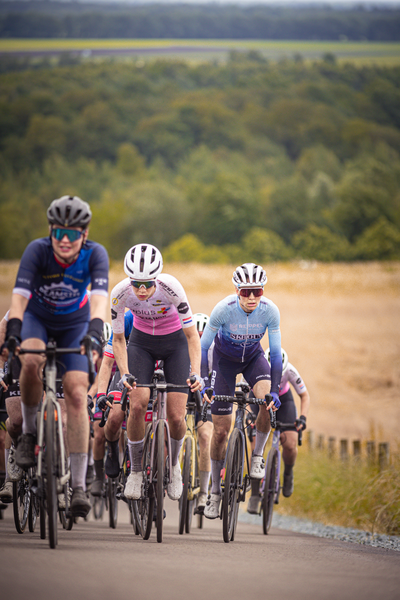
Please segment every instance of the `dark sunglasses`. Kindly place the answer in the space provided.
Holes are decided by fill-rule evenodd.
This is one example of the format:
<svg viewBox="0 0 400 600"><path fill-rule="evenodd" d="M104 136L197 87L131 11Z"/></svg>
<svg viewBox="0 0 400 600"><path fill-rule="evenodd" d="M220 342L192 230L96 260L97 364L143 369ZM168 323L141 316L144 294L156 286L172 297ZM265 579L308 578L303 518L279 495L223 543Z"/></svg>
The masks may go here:
<svg viewBox="0 0 400 600"><path fill-rule="evenodd" d="M252 293L256 298L262 296L263 294L263 288L242 288L244 289L240 289L240 296L245 297L249 297Z"/></svg>
<svg viewBox="0 0 400 600"><path fill-rule="evenodd" d="M131 282L130 282L132 286L138 289L142 286L143 286L147 289L151 288L151 287L155 286L155 281L137 281L131 280Z"/></svg>
<svg viewBox="0 0 400 600"><path fill-rule="evenodd" d="M83 231L61 228L54 228L51 232L52 238L53 236L56 240L61 241L65 235L67 236L69 241L72 242L76 241L83 235Z"/></svg>

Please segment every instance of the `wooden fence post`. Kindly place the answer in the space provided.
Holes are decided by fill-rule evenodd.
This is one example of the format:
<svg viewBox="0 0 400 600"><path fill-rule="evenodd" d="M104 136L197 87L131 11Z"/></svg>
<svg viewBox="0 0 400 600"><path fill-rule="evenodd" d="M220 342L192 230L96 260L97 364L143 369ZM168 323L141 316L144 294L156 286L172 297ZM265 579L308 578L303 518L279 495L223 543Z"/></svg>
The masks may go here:
<svg viewBox="0 0 400 600"><path fill-rule="evenodd" d="M379 466L380 470L382 470L386 468L389 464L389 443L379 443L378 456Z"/></svg>
<svg viewBox="0 0 400 600"><path fill-rule="evenodd" d="M323 450L325 446L325 442L324 435L320 435L318 436L317 445L317 449L322 450Z"/></svg>
<svg viewBox="0 0 400 600"><path fill-rule="evenodd" d="M376 446L375 441L367 441L367 457L368 463L372 465L375 464L376 460Z"/></svg>
<svg viewBox="0 0 400 600"><path fill-rule="evenodd" d="M341 439L340 442L340 457L342 461L344 461L348 459L348 440L346 439Z"/></svg>
<svg viewBox="0 0 400 600"><path fill-rule="evenodd" d="M353 443L353 457L358 460L361 458L361 441L359 440L354 440Z"/></svg>
<svg viewBox="0 0 400 600"><path fill-rule="evenodd" d="M335 448L336 438L334 437L329 437L328 440L328 454L331 459L335 454Z"/></svg>
<svg viewBox="0 0 400 600"><path fill-rule="evenodd" d="M313 450L314 444L314 433L311 429L309 432L308 430L307 440L308 448L311 452Z"/></svg>

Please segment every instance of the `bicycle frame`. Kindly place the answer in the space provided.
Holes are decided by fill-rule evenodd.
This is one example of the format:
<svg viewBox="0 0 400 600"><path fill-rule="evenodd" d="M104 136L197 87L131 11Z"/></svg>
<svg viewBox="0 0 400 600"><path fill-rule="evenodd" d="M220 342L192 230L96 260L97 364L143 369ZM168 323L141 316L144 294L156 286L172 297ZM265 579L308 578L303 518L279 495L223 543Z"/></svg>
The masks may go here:
<svg viewBox="0 0 400 600"><path fill-rule="evenodd" d="M198 459L198 445L195 421L195 415L196 405L194 401L188 399L187 407L186 426L186 430L182 446L181 455L180 460L181 460L186 441L189 437L191 443L192 449L190 465L190 469L191 481L194 482L196 473L196 462ZM201 488L198 486L188 490L188 501L192 501L199 492Z"/></svg>
<svg viewBox="0 0 400 600"><path fill-rule="evenodd" d="M242 443L242 455L241 459L242 467L242 471L240 475L240 494L239 501L244 501L245 495L249 488L250 484L244 485L244 480L250 476L243 477L245 464L244 459L246 458L247 473L249 474L250 470L248 450L247 448L245 432L245 408L248 401L248 393L242 389L235 392L235 402L237 403L237 407L233 429L238 429ZM230 444L231 436L229 436L225 457L223 471L222 489L224 489L226 464Z"/></svg>
<svg viewBox="0 0 400 600"><path fill-rule="evenodd" d="M169 426L167 419L167 393L168 383L158 381L153 385L157 392L157 397L153 406L152 431L151 430L152 442L154 442L158 427L165 426L166 432L167 454L168 478L168 482L170 482L172 466L171 451L171 446ZM151 443L150 466L150 473L149 484L153 483L153 477L155 468L154 461L155 443Z"/></svg>

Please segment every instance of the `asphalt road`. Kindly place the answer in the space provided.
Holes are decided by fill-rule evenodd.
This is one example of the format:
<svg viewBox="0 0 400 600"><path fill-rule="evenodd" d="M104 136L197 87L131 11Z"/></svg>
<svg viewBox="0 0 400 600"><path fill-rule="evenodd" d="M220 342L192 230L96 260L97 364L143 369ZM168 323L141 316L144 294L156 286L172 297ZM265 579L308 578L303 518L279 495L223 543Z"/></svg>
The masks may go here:
<svg viewBox="0 0 400 600"><path fill-rule="evenodd" d="M206 521L203 529L194 528L191 534L178 535L177 503L167 501L163 543L157 544L154 530L147 542L135 536L129 523L127 510L121 505L117 530L109 529L107 514L103 521L79 521L70 532L60 529L58 549L50 550L47 540L40 540L38 531L17 535L13 522L11 505L4 513L4 520L0 520L0 582L1 598L5 600L103 600L142 600L190 598L194 600L265 598L321 600L372 599L398 600L400 596L400 553L273 529L267 537L262 534L261 527L239 522L235 541L228 544L223 543L221 521Z"/></svg>

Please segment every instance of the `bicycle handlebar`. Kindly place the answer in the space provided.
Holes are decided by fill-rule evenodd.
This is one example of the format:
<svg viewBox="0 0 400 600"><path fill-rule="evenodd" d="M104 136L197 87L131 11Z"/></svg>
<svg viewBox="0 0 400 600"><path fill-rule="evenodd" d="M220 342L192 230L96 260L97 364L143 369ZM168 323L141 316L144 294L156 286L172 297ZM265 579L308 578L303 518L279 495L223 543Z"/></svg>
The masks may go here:
<svg viewBox="0 0 400 600"><path fill-rule="evenodd" d="M106 410L102 412L102 416L101 420L99 424L99 427L102 428L104 427L107 421L109 413L111 409L108 405ZM108 399L111 403L112 404L114 399L114 395L112 394L108 395L107 396L107 401Z"/></svg>
<svg viewBox="0 0 400 600"><path fill-rule="evenodd" d="M163 381L158 380L154 383L146 384L136 384L136 388L141 388L160 389L165 391L169 389L180 389L188 386L187 385L175 384L170 384ZM126 411L128 394L128 389L125 385L121 397L121 409L124 413ZM134 376L130 375L126 380L129 385L132 385L136 380ZM190 383L194 385L196 378L193 374L190 378ZM197 393L195 391L194 395Z"/></svg>
<svg viewBox="0 0 400 600"><path fill-rule="evenodd" d="M289 431L296 431L298 435L298 445L301 446L302 444L302 436L303 430L296 430L295 425L294 423L285 423L278 421L276 423L276 429L280 431L280 432Z"/></svg>

